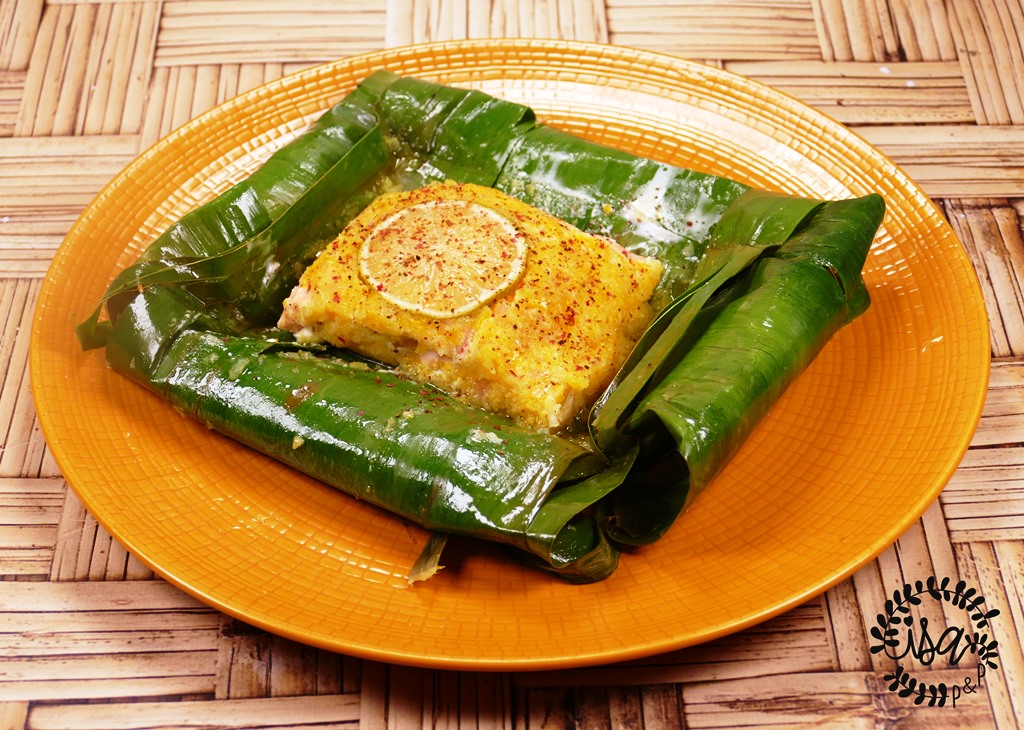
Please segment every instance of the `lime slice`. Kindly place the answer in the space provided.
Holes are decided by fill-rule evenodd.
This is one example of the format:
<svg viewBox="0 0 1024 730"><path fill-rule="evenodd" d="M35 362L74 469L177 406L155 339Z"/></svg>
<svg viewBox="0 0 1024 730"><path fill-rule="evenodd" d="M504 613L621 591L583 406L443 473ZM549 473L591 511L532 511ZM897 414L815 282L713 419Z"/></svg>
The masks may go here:
<svg viewBox="0 0 1024 730"><path fill-rule="evenodd" d="M379 295L402 309L441 319L457 317L471 312L499 296L515 285L524 271L527 249L525 238L509 220L495 211L478 203L462 200L434 200L408 206L388 217L374 228L361 245L359 262L361 274Z"/></svg>

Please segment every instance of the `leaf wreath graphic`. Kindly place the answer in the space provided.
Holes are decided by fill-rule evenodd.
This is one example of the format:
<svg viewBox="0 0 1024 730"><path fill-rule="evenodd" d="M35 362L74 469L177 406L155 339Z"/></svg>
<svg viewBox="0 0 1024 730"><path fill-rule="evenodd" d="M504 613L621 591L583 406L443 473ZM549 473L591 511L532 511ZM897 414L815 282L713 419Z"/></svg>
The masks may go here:
<svg viewBox="0 0 1024 730"><path fill-rule="evenodd" d="M1000 614L998 609L984 610L985 597L972 587L968 587L965 581L960 580L949 590L950 577L943 577L941 581L930 575L925 582L919 580L912 584L908 583L893 592L892 599L885 601L883 613L876 615L877 626L871 627L870 635L879 642L870 647L871 653L881 653L888 647L899 646L897 626L910 616L912 606L922 604L920 596L926 593L935 600L942 600L959 609L968 611L976 630L972 633L972 653L976 651L980 661L984 661L989 668L998 670L998 640L989 640L988 633L979 633L978 629L985 629L989 624L989 620Z"/></svg>
<svg viewBox="0 0 1024 730"><path fill-rule="evenodd" d="M985 610L983 595L960 579L950 590L950 578L944 577L940 582L933 575L924 582L907 583L899 590L894 591L890 600L886 600L883 613L876 615L876 625L871 628L870 635L879 642L870 647L871 653L876 654L899 645L897 626L902 623L911 624L911 607L922 603L921 597L924 593L936 600L945 601L956 608L968 611L975 629L969 636L969 646L972 653L976 652L980 662L992 669L998 669L998 641L979 631L989 626L989 620L1000 614L998 609ZM914 677L901 665L897 664L893 672L883 676L884 680L890 682L888 689L904 699L913 696L914 705L922 705L926 700L929 707L943 707L951 691L945 682L934 684L920 681Z"/></svg>
<svg viewBox="0 0 1024 730"><path fill-rule="evenodd" d="M949 689L945 683L931 684L919 681L906 672L902 666L897 665L894 672L883 676L884 680L892 682L887 689L904 698L914 696L913 701L915 705L922 705L927 700L929 707L943 707L949 695Z"/></svg>

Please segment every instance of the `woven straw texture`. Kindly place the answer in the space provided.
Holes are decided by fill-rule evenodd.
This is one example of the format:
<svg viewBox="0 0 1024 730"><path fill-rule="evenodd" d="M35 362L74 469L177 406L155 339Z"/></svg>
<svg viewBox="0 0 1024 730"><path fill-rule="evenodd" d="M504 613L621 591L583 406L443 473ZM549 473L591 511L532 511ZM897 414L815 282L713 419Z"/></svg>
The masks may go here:
<svg viewBox="0 0 1024 730"><path fill-rule="evenodd" d="M1018 0L550 0L543 2L440 0L152 1L1 0L0 22L0 434L0 728L625 727L1019 727L1024 713L1024 480L1021 471L1024 436L1024 231L1024 5ZM991 368L988 399L971 447L940 497L885 553L822 595L762 624L704 644L621 664L552 671L482 672L415 668L347 656L278 637L218 612L158 578L105 531L68 487L39 428L29 387L29 335L42 281L57 248L86 206L121 169L169 132L225 100L280 77L326 61L413 43L492 37L526 37L592 41L652 50L725 68L779 89L842 122L893 159L939 205L978 274L990 321ZM985 630L998 641L998 666L978 681L977 660L917 656L913 671L922 683L958 687L956 705L929 706L890 690L893 662L872 652L877 616L894 591L930 576L965 582L1001 612ZM948 601L915 608L913 627L965 625Z"/></svg>

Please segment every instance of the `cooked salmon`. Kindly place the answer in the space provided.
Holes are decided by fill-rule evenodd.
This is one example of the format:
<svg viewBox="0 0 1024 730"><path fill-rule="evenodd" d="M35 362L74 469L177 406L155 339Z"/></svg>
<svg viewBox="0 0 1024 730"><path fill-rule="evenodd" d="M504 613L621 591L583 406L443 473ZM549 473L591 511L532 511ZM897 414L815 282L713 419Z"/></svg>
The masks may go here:
<svg viewBox="0 0 1024 730"><path fill-rule="evenodd" d="M468 403L507 415L525 425L548 430L564 429L605 389L654 315L649 302L663 270L658 260L633 255L609 239L591 235L497 190L469 184L437 183L411 191L381 195L344 229L311 264L285 302L279 324L303 343L329 343L396 367L413 379L431 384Z"/></svg>

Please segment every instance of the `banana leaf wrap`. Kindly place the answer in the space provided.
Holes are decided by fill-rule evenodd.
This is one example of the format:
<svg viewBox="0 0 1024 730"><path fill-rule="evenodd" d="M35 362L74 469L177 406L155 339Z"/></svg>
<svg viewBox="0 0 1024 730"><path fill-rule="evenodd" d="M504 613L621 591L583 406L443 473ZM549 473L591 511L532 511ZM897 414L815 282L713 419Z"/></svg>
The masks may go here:
<svg viewBox="0 0 1024 730"><path fill-rule="evenodd" d="M600 581L616 570L620 544L647 543L659 537L723 466L775 401L839 327L869 304L859 274L885 207L877 195L835 203L757 192L738 182L666 165L592 143L538 123L531 109L475 91L452 88L380 70L244 180L174 224L112 282L96 311L76 328L83 348L105 346L108 364L212 428L340 489L442 534L462 534L510 545L519 558L570 581ZM493 186L588 231L612 237L630 251L659 258L666 269L654 301L661 311L614 381L572 433L538 432L469 405L344 350L299 345L274 327L284 297L325 243L381 192L412 189L442 179ZM424 565L435 565L442 540L432 540Z"/></svg>
<svg viewBox="0 0 1024 730"><path fill-rule="evenodd" d="M665 533L688 503L714 478L789 385L809 364L836 331L867 309L871 301L859 273L885 208L880 196L817 204L805 200L802 205L773 194L749 190L720 220L698 274L708 271L652 325L612 385L592 410L591 432L596 444L611 452L628 436L640 441L642 458L604 508L603 529L616 543L649 544Z"/></svg>

